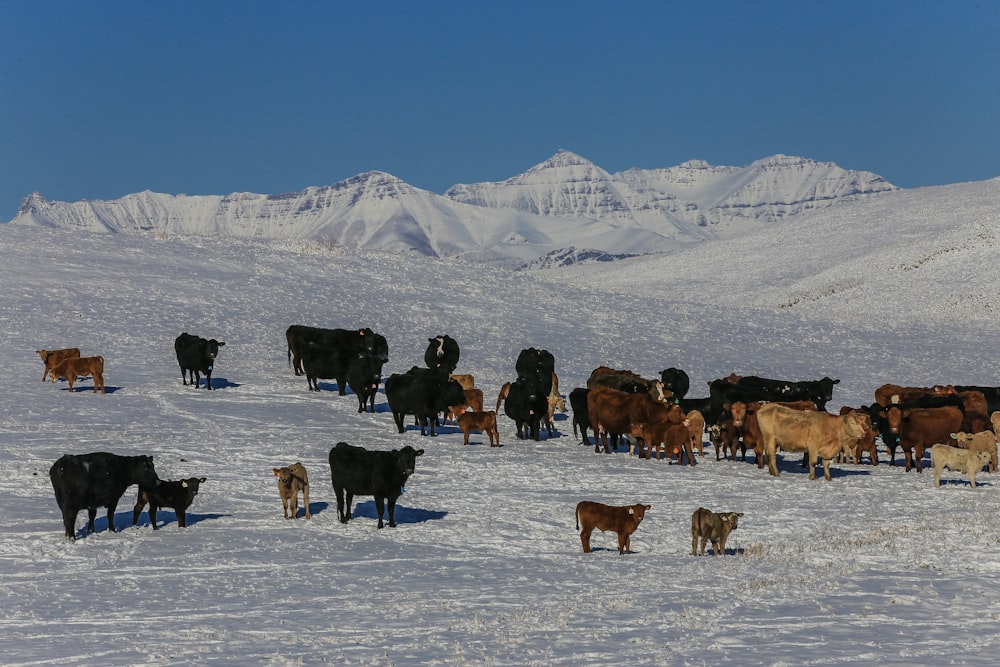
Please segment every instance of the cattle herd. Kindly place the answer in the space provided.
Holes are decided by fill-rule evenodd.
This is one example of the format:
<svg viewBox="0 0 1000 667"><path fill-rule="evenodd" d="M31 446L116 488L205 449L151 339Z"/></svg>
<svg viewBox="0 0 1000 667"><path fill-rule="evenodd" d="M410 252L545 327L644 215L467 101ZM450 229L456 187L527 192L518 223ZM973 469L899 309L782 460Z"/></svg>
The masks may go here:
<svg viewBox="0 0 1000 667"><path fill-rule="evenodd" d="M690 379L683 370L669 367L652 380L629 371L600 366L592 372L585 385L568 392L574 435L589 447L591 429L595 452L626 449L644 458L694 466L707 438L714 447L717 460L746 461L748 449L754 452L756 465L778 477L777 452L801 452L811 480L820 462L829 481L832 462L880 464L875 439L879 436L894 466L897 447L904 456L905 470L921 472L925 451L929 451L937 487L944 467L968 476L973 489L978 471L997 472L997 435L1000 431L1000 387L945 385L912 388L887 383L874 391L874 403L830 413L825 409L839 380L789 381L734 374L709 382L707 398L689 398ZM494 410L484 411L484 399L471 374L455 374L461 351L455 339L444 335L429 338L423 364L384 379L384 393L398 433L404 433L406 417L412 415L422 435L435 435L442 416L458 425L467 446L471 431L483 432L493 446L501 446L496 416L502 411L514 422L518 439L540 439L543 426L551 438L555 410L566 411L552 353L532 347L521 351L514 365L515 379L502 385ZM139 485L132 525L147 505L154 530L158 507L173 508L180 527L186 526L186 512L206 477L173 481L159 480L150 456L124 456L103 452L60 457L49 471L67 538L74 538L77 513L88 509L87 532L94 532L97 507L107 507L108 529L114 531L114 510L129 485ZM335 379L340 396L350 389L358 397L358 412L372 411L388 353L387 339L368 328L351 330L292 325L286 332L288 362L296 375L305 375L309 391L320 391L319 379ZM354 495L373 495L380 529L387 509L389 527L395 527L395 505L424 450L407 446L393 451L372 451L340 441L330 451L328 459L340 522L349 522ZM630 553L630 535L637 529L650 505L610 506L583 500L575 509L583 550L588 553L593 529L618 533L619 553ZM183 333L174 341L183 384L212 389L212 373L223 342ZM43 381L65 379L71 392L77 378L91 376L104 393L103 356L81 357L79 348L37 351L45 366ZM715 555L725 552L726 538L744 514L698 508L692 516L692 555L703 555L709 542ZM308 474L303 463L273 469L285 518L297 518L299 494L310 519Z"/></svg>

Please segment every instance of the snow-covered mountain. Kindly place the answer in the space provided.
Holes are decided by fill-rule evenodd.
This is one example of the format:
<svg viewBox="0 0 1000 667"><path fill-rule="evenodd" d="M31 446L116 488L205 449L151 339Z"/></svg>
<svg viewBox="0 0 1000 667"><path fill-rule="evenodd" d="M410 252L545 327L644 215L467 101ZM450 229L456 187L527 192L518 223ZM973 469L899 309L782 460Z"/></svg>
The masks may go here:
<svg viewBox="0 0 1000 667"><path fill-rule="evenodd" d="M504 182L452 186L444 196L411 186L395 176L374 170L331 185L285 194L234 193L229 195L193 196L141 192L110 201L51 202L35 192L24 199L12 223L97 232L216 235L263 239L318 238L351 248L522 264L540 260L543 265L672 251L695 242L722 237L774 220L896 189L882 178L867 172L846 171L833 164L778 155L743 168L710 166L703 162L689 162L674 168L655 170L632 169L615 175L568 151L560 150L552 158Z"/></svg>

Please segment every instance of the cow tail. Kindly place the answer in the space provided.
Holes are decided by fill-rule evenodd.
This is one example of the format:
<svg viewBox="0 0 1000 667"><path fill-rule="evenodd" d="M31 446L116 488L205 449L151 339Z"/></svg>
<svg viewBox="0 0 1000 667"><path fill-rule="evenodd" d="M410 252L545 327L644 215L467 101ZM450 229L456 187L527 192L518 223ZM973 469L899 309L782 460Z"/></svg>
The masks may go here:
<svg viewBox="0 0 1000 667"><path fill-rule="evenodd" d="M579 530L580 526L579 525L579 508L577 507L575 511L576 526L576 530Z"/></svg>
<svg viewBox="0 0 1000 667"><path fill-rule="evenodd" d="M291 346L289 345L287 350L288 364L290 367L291 365L292 353Z"/></svg>

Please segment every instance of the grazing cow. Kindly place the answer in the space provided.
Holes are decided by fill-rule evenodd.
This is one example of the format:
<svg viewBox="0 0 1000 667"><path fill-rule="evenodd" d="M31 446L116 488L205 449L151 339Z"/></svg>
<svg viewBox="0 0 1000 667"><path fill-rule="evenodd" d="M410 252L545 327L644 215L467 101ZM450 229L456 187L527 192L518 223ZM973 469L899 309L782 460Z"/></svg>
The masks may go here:
<svg viewBox="0 0 1000 667"><path fill-rule="evenodd" d="M467 390L475 388L475 380L473 374L449 374L450 379L456 380L465 390Z"/></svg>
<svg viewBox="0 0 1000 667"><path fill-rule="evenodd" d="M69 358L64 360L49 370L51 381L56 382L60 377L67 380L69 392L73 392L73 385L78 377L92 376L94 381L93 394L100 388L101 394L105 394L105 385L103 375L104 359L101 355L91 357L83 357Z"/></svg>
<svg viewBox="0 0 1000 667"><path fill-rule="evenodd" d="M297 519L298 497L300 492L302 493L306 519L311 519L309 486L307 470L299 461L292 465L280 468L273 468L273 473L277 480L278 491L283 505L283 514L285 519Z"/></svg>
<svg viewBox="0 0 1000 667"><path fill-rule="evenodd" d="M611 506L591 501L580 501L576 507L576 529L581 530L580 535L584 553L591 553L590 536L595 527L603 532L615 532L618 537L619 554L632 553L630 546L630 538L644 518L645 512L651 509L651 505L638 503L630 506Z"/></svg>
<svg viewBox="0 0 1000 667"><path fill-rule="evenodd" d="M473 411L479 412L483 411L483 407L484 399L482 390L475 388L463 389L464 399L462 403L448 407L446 422L449 420L456 421L460 415L470 408Z"/></svg>
<svg viewBox="0 0 1000 667"><path fill-rule="evenodd" d="M976 433L960 432L949 435L955 442L956 446L978 451L984 451L991 455L988 467L988 472L993 473L997 473L998 452L996 435L993 431L987 430Z"/></svg>
<svg viewBox="0 0 1000 667"><path fill-rule="evenodd" d="M573 414L573 425L574 435L576 435L578 426L583 445L590 445L587 435L587 429L591 427L587 405L587 397L590 389L577 387L573 389L568 396ZM1000 412L997 417L1000 418Z"/></svg>
<svg viewBox="0 0 1000 667"><path fill-rule="evenodd" d="M416 450L408 445L399 450L383 451L371 451L339 441L331 450L329 456L332 484L336 495L339 520L345 524L352 518L351 509L354 495L373 495L378 517L378 529L383 528L383 513L387 499L389 526L395 528L394 512L397 499L405 490L406 482L415 470L415 458L424 454L424 449Z"/></svg>
<svg viewBox="0 0 1000 667"><path fill-rule="evenodd" d="M204 373L206 378L205 385L206 389L212 390L211 379L215 361L220 349L226 343L213 339L207 339L189 334L185 332L176 338L174 344L176 357L182 373L182 381L185 387L188 383L187 376L190 372L191 383L196 389L199 385L200 374Z"/></svg>
<svg viewBox="0 0 1000 667"><path fill-rule="evenodd" d="M503 402L504 413L515 422L518 440L529 437L537 442L540 438L540 425L548 410L548 393L537 378L525 377L519 377L516 381L510 383L507 395ZM552 435L550 426L548 436Z"/></svg>
<svg viewBox="0 0 1000 667"><path fill-rule="evenodd" d="M932 408L903 408L892 406L882 411L891 431L898 434L900 447L903 451L905 458L905 469L908 473L914 465L918 473L922 471L922 461L925 450L934 444L949 442L951 433L960 431L964 416L959 407L947 406Z"/></svg>
<svg viewBox="0 0 1000 667"><path fill-rule="evenodd" d="M50 371L61 362L67 359L80 357L80 349L75 348L69 348L54 350L48 350L44 349L35 351L43 361L44 367L42 382L44 382Z"/></svg>
<svg viewBox="0 0 1000 667"><path fill-rule="evenodd" d="M809 479L815 479L815 466L818 458L822 459L825 479L830 480L830 462L843 448L845 441L852 442L863 436L866 429L870 428L870 421L865 414L855 413L835 416L825 412L800 411L772 403L761 406L756 413L761 432L770 473L775 476L779 475L776 462L776 453L779 446L786 451L808 451Z"/></svg>
<svg viewBox="0 0 1000 667"><path fill-rule="evenodd" d="M460 405L466 398L459 382L448 379L448 372L443 369L436 370L414 367L405 374L392 374L385 382L385 392L387 401L399 433L403 433L405 415L413 414L420 426L421 435L427 435L429 426L429 434L434 437L438 413L447 410L449 405Z"/></svg>
<svg viewBox="0 0 1000 667"><path fill-rule="evenodd" d="M495 411L485 411L475 411L463 412L458 416L457 423L464 435L464 445L468 445L471 431L475 430L486 434L489 438L491 447L501 447L500 438L497 424Z"/></svg>
<svg viewBox="0 0 1000 667"><path fill-rule="evenodd" d="M738 518L743 517L744 513L728 512L717 513L705 508L699 508L693 513L691 523L692 545L691 556L699 555L699 545L700 547L700 555L704 556L707 543L711 542L713 554L717 556L725 554L727 539L731 531L738 528Z"/></svg>
<svg viewBox="0 0 1000 667"><path fill-rule="evenodd" d="M954 471L967 474L972 488L976 488L975 476L978 471L985 465L989 464L990 456L988 452L949 446L944 444L935 444L930 449L931 460L934 470L934 485L939 488L941 471L946 467Z"/></svg>
<svg viewBox="0 0 1000 667"><path fill-rule="evenodd" d="M118 503L128 486L135 484L153 489L160 483L151 456L124 456L102 452L81 455L63 455L50 468L49 475L62 516L66 538L75 539L75 522L77 514L83 509L88 509L87 531L93 533L97 507L106 506L109 530L115 533L114 514Z"/></svg>
<svg viewBox="0 0 1000 667"><path fill-rule="evenodd" d="M350 330L344 329L330 329L300 325L292 325L286 331L289 364L293 366L295 375L302 375L304 371L301 356L303 348L310 342L326 348L330 348L337 351L339 363L345 370L350 359L357 356L368 356L384 364L388 359L388 345L386 339L368 328ZM340 395L346 394L346 388L341 384Z"/></svg>
<svg viewBox="0 0 1000 667"><path fill-rule="evenodd" d="M375 412L374 405L381 377L382 362L368 356L359 356L351 359L347 369L346 376L347 383L358 399L359 406L358 413L366 412L367 408L371 413Z"/></svg>
<svg viewBox="0 0 1000 667"><path fill-rule="evenodd" d="M428 338L429 343L424 356L426 366L430 369L446 369L448 373L452 373L457 366L460 356L460 351L459 346L455 340L448 335L444 335L433 338Z"/></svg>
<svg viewBox="0 0 1000 667"><path fill-rule="evenodd" d="M148 516L153 529L157 531L157 510L164 506L175 510L179 527L186 528L186 510L192 503L201 483L206 481L205 477L198 478L194 477L184 480L172 481L162 481L155 487L147 487L140 485L135 506L134 505L132 526L137 525L139 517L144 507L149 504Z"/></svg>
<svg viewBox="0 0 1000 667"><path fill-rule="evenodd" d="M684 398L689 390L690 386L690 379L687 373L683 370L672 367L661 371L660 376L661 382L664 390L668 390L672 392L673 398L679 400Z"/></svg>

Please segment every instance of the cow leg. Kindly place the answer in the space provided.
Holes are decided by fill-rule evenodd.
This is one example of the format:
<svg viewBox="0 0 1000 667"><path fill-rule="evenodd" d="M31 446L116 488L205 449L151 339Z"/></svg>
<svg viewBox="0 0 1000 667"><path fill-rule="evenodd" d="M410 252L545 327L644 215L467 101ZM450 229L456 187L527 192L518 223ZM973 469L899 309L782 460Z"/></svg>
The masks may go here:
<svg viewBox="0 0 1000 667"><path fill-rule="evenodd" d="M311 519L310 503L309 498L309 488L308 483L303 489L303 502L305 513L305 517L307 520Z"/></svg>
<svg viewBox="0 0 1000 667"><path fill-rule="evenodd" d="M62 508L62 514L65 533L65 536L70 539L75 539L75 522L79 509L72 506L67 506Z"/></svg>
<svg viewBox="0 0 1000 667"><path fill-rule="evenodd" d="M289 519L297 519L298 501L298 494L297 489L294 493L290 494L289 501Z"/></svg>
<svg viewBox="0 0 1000 667"><path fill-rule="evenodd" d="M630 546L630 536L626 534L627 535L618 534L619 552L621 556L627 553L632 553Z"/></svg>
<svg viewBox="0 0 1000 667"><path fill-rule="evenodd" d="M398 433L403 433L404 427L404 423L403 425L405 415L396 411L393 411L393 419L397 427Z"/></svg>
<svg viewBox="0 0 1000 667"><path fill-rule="evenodd" d="M96 506L94 507L88 507L88 519L87 528L89 534L95 532L95 522L97 510Z"/></svg>
<svg viewBox="0 0 1000 667"><path fill-rule="evenodd" d="M151 502L149 508L149 516L151 524L154 530L158 530L157 523L157 513L158 507Z"/></svg>
<svg viewBox="0 0 1000 667"><path fill-rule="evenodd" d="M346 523L348 521L352 518L352 512L353 496L354 494L350 492L346 492L346 517L343 521Z"/></svg>
<svg viewBox="0 0 1000 667"><path fill-rule="evenodd" d="M832 479L830 469L831 459L824 458L822 461L824 469L824 475L825 479L829 481Z"/></svg>
<svg viewBox="0 0 1000 667"><path fill-rule="evenodd" d="M389 523L389 527L393 528L397 526L394 518L394 514L396 502L396 498L390 496L387 500L387 504Z"/></svg>
<svg viewBox="0 0 1000 667"><path fill-rule="evenodd" d="M376 508L378 519L378 528L381 529L384 527L383 520L383 514L385 507L385 503L384 498L379 495L375 495L374 500ZM390 518L390 525L394 527L394 524Z"/></svg>
<svg viewBox="0 0 1000 667"><path fill-rule="evenodd" d="M109 526L109 530L112 532L117 532L114 523L114 518L117 505L117 499L111 503L107 507L107 518Z"/></svg>
<svg viewBox="0 0 1000 667"><path fill-rule="evenodd" d="M344 495L343 488L335 487L335 492L337 504L338 519L339 519L341 523L346 523Z"/></svg>
<svg viewBox="0 0 1000 667"><path fill-rule="evenodd" d="M342 396L346 395L347 385L346 380L346 376L337 376L336 379L338 386L338 395Z"/></svg>
<svg viewBox="0 0 1000 667"><path fill-rule="evenodd" d="M175 510L177 517L179 527L184 528L186 527L186 512L184 508L179 508Z"/></svg>
<svg viewBox="0 0 1000 667"><path fill-rule="evenodd" d="M212 372L212 368L211 365L205 375L205 385L206 389L211 390L212 388L211 378Z"/></svg>
<svg viewBox="0 0 1000 667"><path fill-rule="evenodd" d="M917 445L914 450L914 457L916 469L918 473L922 472L922 462L924 451L923 445Z"/></svg>
<svg viewBox="0 0 1000 667"><path fill-rule="evenodd" d="M590 553L591 551L590 538L593 528L584 527L580 534L582 544L583 552L586 553Z"/></svg>
<svg viewBox="0 0 1000 667"><path fill-rule="evenodd" d="M817 453L811 450L806 453L807 458L808 456L808 461L809 479L811 480L815 479L815 466L817 462Z"/></svg>

